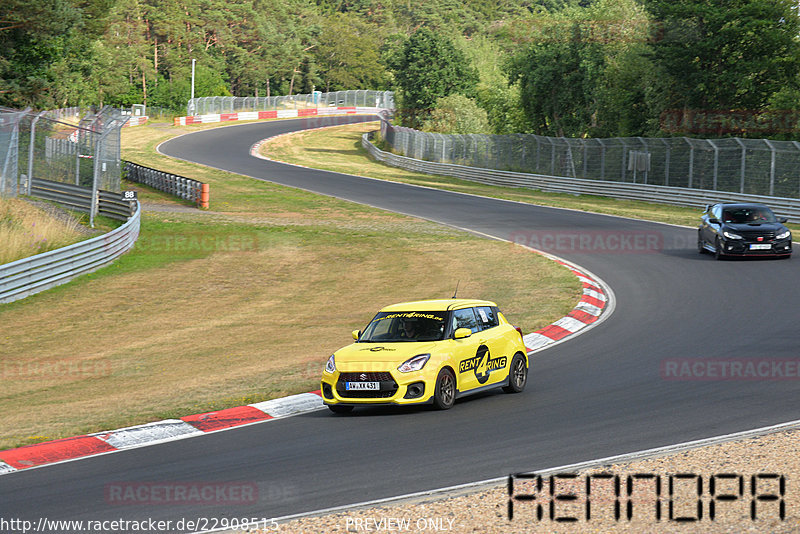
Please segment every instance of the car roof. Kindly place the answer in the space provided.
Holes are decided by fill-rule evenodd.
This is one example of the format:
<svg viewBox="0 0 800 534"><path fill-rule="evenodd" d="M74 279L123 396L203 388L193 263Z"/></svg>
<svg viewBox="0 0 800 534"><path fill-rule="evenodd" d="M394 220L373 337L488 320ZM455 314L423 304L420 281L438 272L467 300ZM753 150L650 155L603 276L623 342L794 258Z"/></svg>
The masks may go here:
<svg viewBox="0 0 800 534"><path fill-rule="evenodd" d="M724 208L756 208L754 207L763 208L769 208L764 204L760 203L742 202L731 202L727 203L721 203L715 204L721 206Z"/></svg>
<svg viewBox="0 0 800 534"><path fill-rule="evenodd" d="M470 299L439 299L437 300L428 300L414 301L396 304L385 307L379 311L383 312L414 311L444 311L469 307L478 306L497 306L494 302L484 300Z"/></svg>

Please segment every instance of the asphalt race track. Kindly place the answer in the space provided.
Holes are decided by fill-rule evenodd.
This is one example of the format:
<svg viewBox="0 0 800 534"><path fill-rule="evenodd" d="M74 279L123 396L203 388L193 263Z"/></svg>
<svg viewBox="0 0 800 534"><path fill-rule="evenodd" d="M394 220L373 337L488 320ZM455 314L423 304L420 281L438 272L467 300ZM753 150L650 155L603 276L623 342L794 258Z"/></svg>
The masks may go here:
<svg viewBox="0 0 800 534"><path fill-rule="evenodd" d="M270 181L417 216L507 239L529 242L555 236L589 235L594 246L553 251L600 276L616 294L616 310L606 322L574 339L535 354L528 388L520 395L492 393L460 402L450 411L381 408L357 410L351 417L332 416L327 410L178 441L0 476L0 516L27 519L146 519L275 517L498 477L703 438L800 419L800 380L672 380L661 375L666 362L684 359L789 359L797 357L800 290L800 259L719 262L696 252L695 230L619 218L501 201L284 165L249 156L250 147L259 140L288 131L345 121L342 117L244 124L185 135L161 145L165 154ZM105 498L108 484L192 482L246 482L258 485L258 502L241 505L118 505ZM658 246L619 254L601 250L597 244L637 235L655 240ZM349 332L342 332L342 344L348 343Z"/></svg>

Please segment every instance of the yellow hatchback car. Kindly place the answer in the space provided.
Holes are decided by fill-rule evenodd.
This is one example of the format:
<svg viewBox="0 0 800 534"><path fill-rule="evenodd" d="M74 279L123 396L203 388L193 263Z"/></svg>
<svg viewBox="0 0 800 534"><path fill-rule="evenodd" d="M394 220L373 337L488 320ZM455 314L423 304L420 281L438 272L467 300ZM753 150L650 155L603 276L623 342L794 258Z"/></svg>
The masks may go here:
<svg viewBox="0 0 800 534"><path fill-rule="evenodd" d="M331 355L324 370L321 381L321 392L324 403L335 413L347 413L357 405L397 404L431 404L440 409L449 409L459 397L498 387L510 393L522 392L527 382L529 362L521 331L508 322L493 302L481 300L448 299L410 302L392 305L380 310L363 332L354 330L353 337L356 341Z"/></svg>

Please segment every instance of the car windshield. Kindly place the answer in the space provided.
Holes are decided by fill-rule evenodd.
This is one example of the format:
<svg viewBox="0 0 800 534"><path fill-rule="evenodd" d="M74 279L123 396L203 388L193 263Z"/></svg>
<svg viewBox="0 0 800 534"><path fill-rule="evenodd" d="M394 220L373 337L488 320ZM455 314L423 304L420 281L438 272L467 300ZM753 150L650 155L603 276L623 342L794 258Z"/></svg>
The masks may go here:
<svg viewBox="0 0 800 534"><path fill-rule="evenodd" d="M769 208L763 207L738 207L736 208L727 208L723 210L723 222L727 222L737 224L744 224L751 223L755 224L766 223L772 223L776 222L775 216Z"/></svg>
<svg viewBox="0 0 800 534"><path fill-rule="evenodd" d="M366 328L358 342L401 342L436 341L444 338L446 312L415 312L382 312L377 314Z"/></svg>

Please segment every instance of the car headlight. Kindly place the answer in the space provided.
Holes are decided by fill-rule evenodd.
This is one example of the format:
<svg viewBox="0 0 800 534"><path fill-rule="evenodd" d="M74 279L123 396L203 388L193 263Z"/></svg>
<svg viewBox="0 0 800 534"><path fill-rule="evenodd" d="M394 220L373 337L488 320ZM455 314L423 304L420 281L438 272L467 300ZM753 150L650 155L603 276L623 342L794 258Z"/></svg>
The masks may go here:
<svg viewBox="0 0 800 534"><path fill-rule="evenodd" d="M325 371L328 373L333 373L336 371L335 360L335 355L331 355L328 360L325 367Z"/></svg>
<svg viewBox="0 0 800 534"><path fill-rule="evenodd" d="M425 365L429 359L431 355L428 353L424 354L420 354L413 357L404 362L403 364L398 367L398 371L405 373L409 372L418 371L422 369Z"/></svg>
<svg viewBox="0 0 800 534"><path fill-rule="evenodd" d="M788 230L776 236L776 239L780 239L779 240L783 239L788 238L791 236L791 232Z"/></svg>
<svg viewBox="0 0 800 534"><path fill-rule="evenodd" d="M728 238L731 239L744 239L740 235L726 231L723 231L723 235Z"/></svg>

